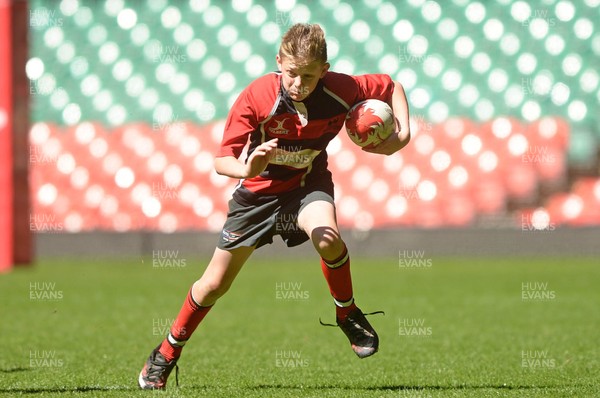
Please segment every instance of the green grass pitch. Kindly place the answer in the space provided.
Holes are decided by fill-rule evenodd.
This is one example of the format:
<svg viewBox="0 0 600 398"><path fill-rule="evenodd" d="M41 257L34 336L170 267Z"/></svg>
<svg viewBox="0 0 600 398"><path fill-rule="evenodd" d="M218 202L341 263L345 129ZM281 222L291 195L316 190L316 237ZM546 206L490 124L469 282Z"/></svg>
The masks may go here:
<svg viewBox="0 0 600 398"><path fill-rule="evenodd" d="M217 304L189 342L180 360L179 388L172 374L167 392L158 393L137 390L137 376L149 352L159 343L180 307L189 286L202 271L206 259L180 258L168 267L156 267L152 258L115 261L41 259L35 267L0 276L0 396L147 397L487 397L600 397L600 352L598 348L600 332L600 268L596 258L421 258L415 268L405 259L362 259L355 255L352 265L357 304L366 312L382 310L386 313L368 318L380 335L380 352L368 359L357 359L340 329L320 326L319 321L334 322L333 306L316 258L260 260L252 257L228 293Z"/></svg>

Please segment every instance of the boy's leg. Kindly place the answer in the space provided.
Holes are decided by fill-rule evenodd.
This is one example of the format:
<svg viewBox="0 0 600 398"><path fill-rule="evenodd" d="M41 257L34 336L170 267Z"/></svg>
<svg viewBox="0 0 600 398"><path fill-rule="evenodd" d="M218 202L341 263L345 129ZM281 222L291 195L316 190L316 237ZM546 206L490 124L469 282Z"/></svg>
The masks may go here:
<svg viewBox="0 0 600 398"><path fill-rule="evenodd" d="M332 203L322 200L317 200L306 205L300 212L298 216L298 224L308 235L315 248L321 257L321 267L336 305L336 314L337 322L348 338L355 353L361 358L373 355L378 349L378 336L361 311L354 303L350 265L350 260L347 248L340 235L335 215L335 208Z"/></svg>
<svg viewBox="0 0 600 398"><path fill-rule="evenodd" d="M343 318L354 308L352 283L350 269L350 261L348 251L340 235L335 217L335 210L333 204L325 201L315 201L308 204L303 208L298 217L298 224L308 235L315 248L321 257L321 267L336 305L337 318Z"/></svg>
<svg viewBox="0 0 600 398"><path fill-rule="evenodd" d="M167 361L178 358L183 347L204 317L210 310L219 297L225 294L254 248L250 247L242 247L228 251L216 248L212 258L200 279L194 283L189 291L178 315L170 329L169 333L161 345L160 351Z"/></svg>
<svg viewBox="0 0 600 398"><path fill-rule="evenodd" d="M145 389L164 389L169 375L177 361L185 344L213 305L229 288L245 262L253 251L254 247L241 247L228 251L216 248L212 258L201 278L193 284L186 297L179 313L172 326L168 335L158 347L152 352L140 374L139 385Z"/></svg>

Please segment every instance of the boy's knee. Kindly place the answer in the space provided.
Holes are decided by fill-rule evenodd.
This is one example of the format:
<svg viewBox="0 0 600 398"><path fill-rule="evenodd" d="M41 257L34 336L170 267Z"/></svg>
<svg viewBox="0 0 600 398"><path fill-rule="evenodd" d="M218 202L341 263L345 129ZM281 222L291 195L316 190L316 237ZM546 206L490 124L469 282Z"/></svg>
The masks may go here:
<svg viewBox="0 0 600 398"><path fill-rule="evenodd" d="M209 280L199 279L194 285L194 297L204 297L204 302L208 301L213 302L224 295L229 289L230 284L222 280Z"/></svg>
<svg viewBox="0 0 600 398"><path fill-rule="evenodd" d="M321 257L327 260L331 260L341 256L345 248L345 244L337 232L329 228L318 231L313 231L313 242L317 250Z"/></svg>

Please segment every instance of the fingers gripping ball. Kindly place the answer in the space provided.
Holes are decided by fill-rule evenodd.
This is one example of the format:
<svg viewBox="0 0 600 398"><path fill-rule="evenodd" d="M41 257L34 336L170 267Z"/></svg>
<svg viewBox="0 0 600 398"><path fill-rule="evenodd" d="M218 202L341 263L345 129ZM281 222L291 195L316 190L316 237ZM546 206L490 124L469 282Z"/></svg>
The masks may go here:
<svg viewBox="0 0 600 398"><path fill-rule="evenodd" d="M372 148L376 146L386 139L394 132L395 126L393 111L389 105L382 101L374 99L368 99L354 105L347 113L345 124L346 130L351 140L357 145L364 148Z"/></svg>

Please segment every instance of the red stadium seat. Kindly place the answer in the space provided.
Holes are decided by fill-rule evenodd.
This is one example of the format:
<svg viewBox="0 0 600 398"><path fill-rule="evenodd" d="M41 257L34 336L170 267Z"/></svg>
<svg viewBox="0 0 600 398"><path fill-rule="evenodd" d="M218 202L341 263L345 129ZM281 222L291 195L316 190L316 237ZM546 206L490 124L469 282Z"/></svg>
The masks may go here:
<svg viewBox="0 0 600 398"><path fill-rule="evenodd" d="M537 176L534 168L524 163L516 162L509 166L503 176L503 182L507 192L508 197L528 201L534 200L537 194Z"/></svg>
<svg viewBox="0 0 600 398"><path fill-rule="evenodd" d="M410 211L411 211L415 226L426 228L437 228L444 225L444 216L441 207L442 207L440 201L434 200L429 201L415 201L411 203Z"/></svg>
<svg viewBox="0 0 600 398"><path fill-rule="evenodd" d="M443 224L454 227L471 225L474 221L477 213L477 209L472 201L471 197L464 192L461 192L443 199L442 204Z"/></svg>
<svg viewBox="0 0 600 398"><path fill-rule="evenodd" d="M600 224L600 178L583 178L575 182L572 191L573 194L580 198L581 198L583 207L582 210L581 215L577 221L577 224L584 225L596 225Z"/></svg>
<svg viewBox="0 0 600 398"><path fill-rule="evenodd" d="M528 125L526 132L526 134L533 144L539 146L551 146L565 151L568 146L570 130L567 123L564 119L557 117L551 117L547 116L535 121Z"/></svg>
<svg viewBox="0 0 600 398"><path fill-rule="evenodd" d="M506 207L507 194L503 183L500 178L496 177L497 178L486 178L481 180L473 186L472 192L475 208L478 213L489 215L498 215L503 213Z"/></svg>
<svg viewBox="0 0 600 398"><path fill-rule="evenodd" d="M541 146L536 152L529 151L526 160L533 163L539 178L541 181L559 183L563 183L566 176L567 168L567 153L563 150L554 146L545 147Z"/></svg>

